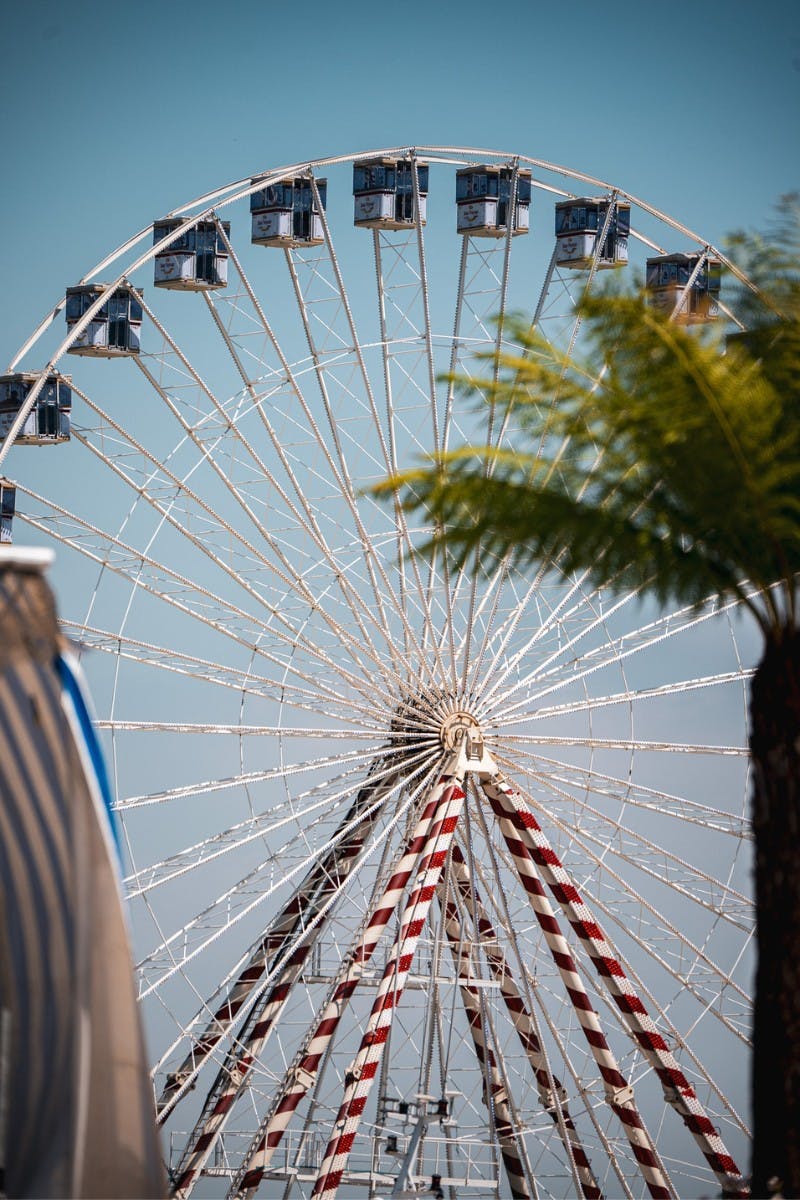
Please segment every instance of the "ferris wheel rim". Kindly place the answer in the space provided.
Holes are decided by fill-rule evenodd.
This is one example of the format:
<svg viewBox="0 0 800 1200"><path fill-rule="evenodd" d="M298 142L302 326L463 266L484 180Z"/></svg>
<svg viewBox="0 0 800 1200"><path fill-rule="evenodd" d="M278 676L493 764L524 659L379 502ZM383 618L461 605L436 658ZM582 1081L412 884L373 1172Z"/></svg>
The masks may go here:
<svg viewBox="0 0 800 1200"><path fill-rule="evenodd" d="M759 289L722 250L665 212L624 188L565 166L522 154L475 147L447 147L427 145L374 148L360 152L304 160L277 168L268 168L222 186L170 210L166 217L186 217L184 228L190 228L199 221L214 215L217 208L225 208L267 184L277 182L293 175L363 159L382 157L428 155L445 165L467 165L482 158L507 162L515 162L558 174L618 196L660 221L718 258L738 281L760 296ZM152 236L153 223L151 222L103 258L77 281L82 284L92 282L102 271L144 240ZM7 373L12 373L44 331L63 310L64 300L60 296L30 338L19 348L6 369ZM109 284L104 285L103 298L125 281L127 277L155 257L158 247L152 245L147 252L137 258ZM75 339L69 336L43 370L54 368ZM534 180L533 185L566 197L575 194L547 186ZM161 246L168 246L181 232L176 231L162 239ZM4 447L0 444L0 463Z"/></svg>

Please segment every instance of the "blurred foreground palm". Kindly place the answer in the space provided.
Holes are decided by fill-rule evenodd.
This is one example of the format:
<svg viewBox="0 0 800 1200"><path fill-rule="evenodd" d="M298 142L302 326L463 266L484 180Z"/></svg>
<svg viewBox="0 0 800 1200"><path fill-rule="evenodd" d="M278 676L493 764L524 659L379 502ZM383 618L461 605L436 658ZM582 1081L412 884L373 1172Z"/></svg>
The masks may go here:
<svg viewBox="0 0 800 1200"><path fill-rule="evenodd" d="M758 949L752 1086L754 1139L752 1195L800 1196L800 636L797 605L800 574L800 228L797 198L785 198L770 236L734 235L730 246L744 272L759 284L762 294L742 293L752 330L722 345L720 332L683 329L650 307L642 294L609 294L586 297L578 309L591 350L590 366L560 357L530 329L518 323L510 331L521 350L486 356L495 384L482 377L456 380L462 392L496 408L495 430L509 417L526 435L528 452L511 454L491 445L462 447L382 485L434 529L425 551L447 553L467 567L484 555L507 556L524 565L547 561L565 572L586 572L594 584L691 605L738 599L756 619L764 637L764 653L752 681L750 711Z"/></svg>
<svg viewBox="0 0 800 1200"><path fill-rule="evenodd" d="M523 351L497 355L501 378L494 386L479 378L458 381L463 391L482 391L486 402L508 410L527 433L530 451L514 454L489 446L457 448L432 464L400 476L406 507L426 514L436 531L426 549L442 543L464 565L473 552L511 557L525 564L543 560L556 561L564 572L588 571L596 585L651 591L662 601L699 604L710 596L741 599L756 616L765 634L778 631L794 609L794 575L800 570L800 426L797 419L797 376L789 388L735 341L722 356L718 338L701 339L654 311L640 295L605 295L584 299L580 313L605 370L598 384L596 371L557 356L533 331L517 325L511 333ZM777 327L770 332L771 351L800 365L800 342L796 327Z"/></svg>

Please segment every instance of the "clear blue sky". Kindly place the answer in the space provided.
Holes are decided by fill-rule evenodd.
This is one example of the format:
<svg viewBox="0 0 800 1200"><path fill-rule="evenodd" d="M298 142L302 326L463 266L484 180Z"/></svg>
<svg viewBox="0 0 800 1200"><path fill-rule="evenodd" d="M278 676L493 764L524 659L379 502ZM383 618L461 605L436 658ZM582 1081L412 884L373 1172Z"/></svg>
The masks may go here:
<svg viewBox="0 0 800 1200"><path fill-rule="evenodd" d="M799 186L798 137L800 110L800 6L793 0L698 0L543 3L538 0L378 3L249 0L111 4L83 0L5 0L0 21L4 61L0 84L5 283L0 301L3 366L52 301L104 254L161 213L220 184L281 163L393 144L474 145L532 155L597 175L655 204L715 243L735 226L759 227L779 194Z"/></svg>

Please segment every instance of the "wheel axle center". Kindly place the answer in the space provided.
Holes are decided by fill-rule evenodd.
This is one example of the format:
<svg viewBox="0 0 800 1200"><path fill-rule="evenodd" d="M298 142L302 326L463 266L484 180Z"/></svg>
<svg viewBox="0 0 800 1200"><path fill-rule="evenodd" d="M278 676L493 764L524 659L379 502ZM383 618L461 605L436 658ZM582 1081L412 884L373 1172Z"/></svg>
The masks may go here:
<svg viewBox="0 0 800 1200"><path fill-rule="evenodd" d="M480 724L472 715L464 711L458 711L451 714L442 722L439 733L441 742L444 748L448 750L456 750L466 743L468 757L481 757L483 750L483 736Z"/></svg>

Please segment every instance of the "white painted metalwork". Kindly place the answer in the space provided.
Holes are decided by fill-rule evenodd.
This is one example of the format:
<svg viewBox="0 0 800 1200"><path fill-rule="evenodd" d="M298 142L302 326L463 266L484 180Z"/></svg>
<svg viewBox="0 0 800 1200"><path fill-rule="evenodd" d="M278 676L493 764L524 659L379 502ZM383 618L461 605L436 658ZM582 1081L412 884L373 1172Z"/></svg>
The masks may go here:
<svg viewBox="0 0 800 1200"><path fill-rule="evenodd" d="M550 562L528 573L479 551L467 572L414 553L432 530L371 488L389 474L468 441L511 452L528 447L519 414L486 404L494 351L517 353L508 316L519 312L562 352L585 347L574 304L599 278L597 255L584 272L559 267L552 237L555 200L590 195L630 205L629 270L642 272L647 255L687 251L737 269L704 239L623 188L520 154L442 147L393 147L258 171L171 211L154 246L152 221L73 285L110 280L66 337L61 298L7 366L34 383L0 446L1 473L15 485L14 545L51 546L64 634L78 647L91 682L124 837L131 928L166 1155L180 1196L202 1179L203 1194L310 1196L355 1193L542 1197L710 1194L725 1174L723 1151L699 1153L657 1076L664 1062L678 1063L717 1133L740 1168L747 1164L746 1073L752 945L745 699L755 653L735 607L659 612L633 594L605 595ZM597 922L666 1049L643 1057L585 939L551 902L529 903L535 843L522 850L487 798L498 768L506 774ZM513 213L521 171L532 173L528 236L456 234L455 169L485 164L507 171ZM286 178L306 181L317 210L311 242L251 245L249 196ZM141 353L104 362L65 355L115 288L144 288ZM414 217L353 228L353 161L383 158L409 166ZM226 287L152 287L154 261L197 224L215 232L227 265ZM68 365L73 399L70 443L33 449L14 442L47 379ZM466 794L440 830L429 808L455 760ZM719 309L738 325L733 299ZM607 1049L586 1044L589 1025Z"/></svg>

